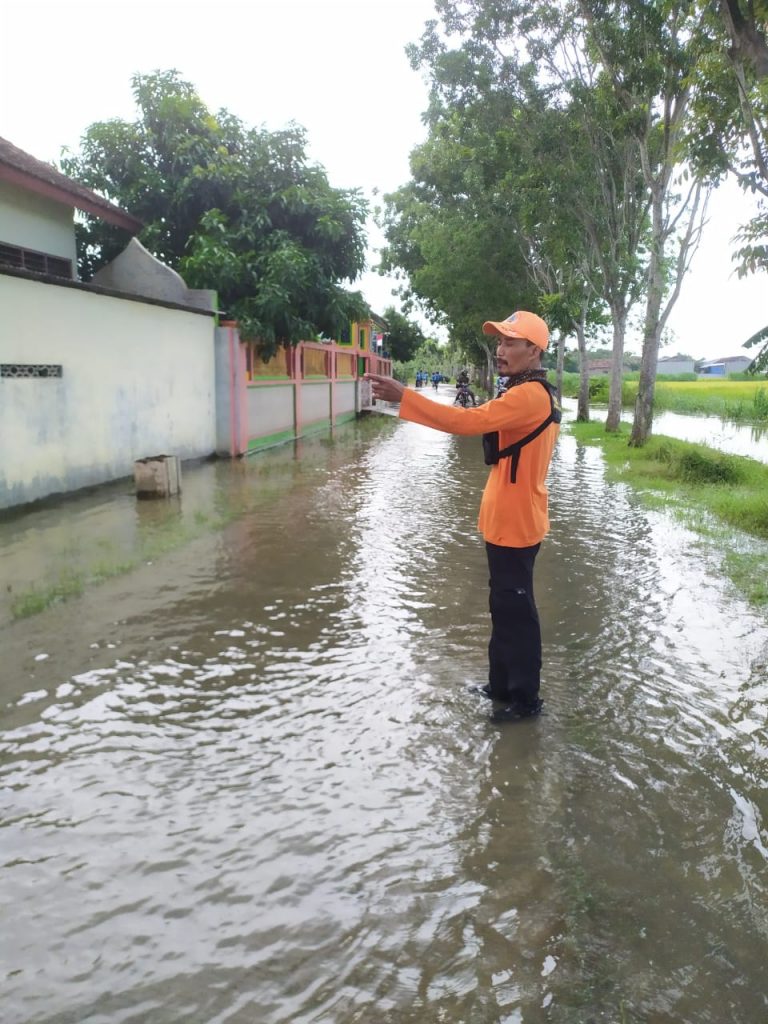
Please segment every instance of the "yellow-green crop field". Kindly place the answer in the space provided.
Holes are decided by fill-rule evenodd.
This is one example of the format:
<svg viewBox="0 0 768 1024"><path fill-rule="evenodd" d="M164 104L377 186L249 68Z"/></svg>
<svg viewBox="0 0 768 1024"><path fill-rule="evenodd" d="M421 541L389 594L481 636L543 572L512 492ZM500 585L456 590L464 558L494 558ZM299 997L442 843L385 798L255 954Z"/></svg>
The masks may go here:
<svg viewBox="0 0 768 1024"><path fill-rule="evenodd" d="M654 407L658 410L714 415L738 422L764 422L768 417L768 381L763 379L752 381L705 380L691 381L656 381ZM638 381L623 381L622 398L625 405L633 403L637 393Z"/></svg>
<svg viewBox="0 0 768 1024"><path fill-rule="evenodd" d="M726 400L735 401L740 400L752 401L757 390L761 388L768 389L768 381L764 380L752 381L726 381L709 380L687 381L657 381L656 390L661 393L676 393L682 396L697 395L722 398Z"/></svg>

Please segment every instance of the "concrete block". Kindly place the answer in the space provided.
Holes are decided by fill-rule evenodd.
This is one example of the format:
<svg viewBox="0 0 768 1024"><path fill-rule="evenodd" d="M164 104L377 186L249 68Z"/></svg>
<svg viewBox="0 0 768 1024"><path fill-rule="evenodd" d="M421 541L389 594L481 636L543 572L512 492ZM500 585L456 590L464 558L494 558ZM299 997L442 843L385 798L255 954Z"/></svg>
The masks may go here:
<svg viewBox="0 0 768 1024"><path fill-rule="evenodd" d="M134 461L134 475L137 497L167 497L180 493L181 489L181 469L178 457L171 455L158 455Z"/></svg>

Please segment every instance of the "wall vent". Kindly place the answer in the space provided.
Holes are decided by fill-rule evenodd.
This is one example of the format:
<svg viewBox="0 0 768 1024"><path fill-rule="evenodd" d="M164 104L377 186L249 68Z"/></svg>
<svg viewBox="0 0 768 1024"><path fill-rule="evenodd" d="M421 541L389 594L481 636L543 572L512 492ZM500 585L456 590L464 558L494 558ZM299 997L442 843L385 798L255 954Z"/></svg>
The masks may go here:
<svg viewBox="0 0 768 1024"><path fill-rule="evenodd" d="M63 366L55 364L0 364L0 378L29 379L54 378L61 378L63 375Z"/></svg>

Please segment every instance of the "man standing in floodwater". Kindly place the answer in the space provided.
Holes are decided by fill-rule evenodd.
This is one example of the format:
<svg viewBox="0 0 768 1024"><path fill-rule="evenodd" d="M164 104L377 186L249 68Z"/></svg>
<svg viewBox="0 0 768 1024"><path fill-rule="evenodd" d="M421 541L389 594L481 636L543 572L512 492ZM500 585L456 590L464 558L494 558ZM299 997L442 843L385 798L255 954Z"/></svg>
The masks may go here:
<svg viewBox="0 0 768 1024"><path fill-rule="evenodd" d="M489 668L488 684L477 689L495 702L492 720L503 721L532 717L540 712L541 630L533 590L534 561L549 527L546 477L559 430L560 410L541 364L541 355L548 348L549 332L546 323L532 312L518 311L502 322L486 321L482 333L497 336L497 364L499 375L505 379L505 390L496 398L477 408L446 407L406 388L392 378L367 373L375 399L400 403L400 418L458 435L482 435L486 462L492 465L480 505L478 527L485 540L488 559L492 629L488 650Z"/></svg>

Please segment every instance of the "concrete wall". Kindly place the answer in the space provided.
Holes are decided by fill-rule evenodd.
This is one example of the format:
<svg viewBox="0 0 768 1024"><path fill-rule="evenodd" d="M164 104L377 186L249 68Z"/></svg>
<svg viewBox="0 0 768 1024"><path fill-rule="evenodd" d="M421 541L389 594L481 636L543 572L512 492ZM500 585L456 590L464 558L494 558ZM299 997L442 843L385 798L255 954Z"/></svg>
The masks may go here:
<svg viewBox="0 0 768 1024"><path fill-rule="evenodd" d="M301 409L303 424L308 425L324 422L330 424L330 385L328 380L313 382L302 382L301 387Z"/></svg>
<svg viewBox="0 0 768 1024"><path fill-rule="evenodd" d="M347 416L356 412L356 397L358 388L358 384L353 381L338 382L335 386L335 413L337 417L342 416Z"/></svg>
<svg viewBox="0 0 768 1024"><path fill-rule="evenodd" d="M294 392L292 383L249 386L247 390L248 429L250 437L268 435L294 429Z"/></svg>
<svg viewBox="0 0 768 1024"><path fill-rule="evenodd" d="M669 374L694 373L694 361L691 359L677 359L672 358L668 359L662 359L657 362L657 372L660 374Z"/></svg>
<svg viewBox="0 0 768 1024"><path fill-rule="evenodd" d="M77 274L77 265L73 215L73 208L33 194L8 183L0 181L0 242L42 252L72 260L73 276Z"/></svg>
<svg viewBox="0 0 768 1024"><path fill-rule="evenodd" d="M0 274L0 364L56 364L62 366L62 378L31 379L0 377L0 508L132 474L134 459L163 453L177 455L183 459L210 455L216 448L214 342L214 322L212 316L91 293L77 286L58 286Z"/></svg>
<svg viewBox="0 0 768 1024"><path fill-rule="evenodd" d="M222 455L239 455L297 439L309 431L332 427L353 418L362 410L371 408L369 383L346 375L348 369L356 369L359 352L334 343L300 342L297 348L265 362L260 357L251 342L241 342L236 322L224 322L216 333L217 452ZM330 375L306 378L301 375L302 366L319 364L315 352L334 357L326 362ZM392 362L367 354L365 360L373 372L389 374ZM338 379L334 369L340 356L347 356L348 352L357 360L354 367L341 366L345 375ZM307 351L312 352L312 360L304 359Z"/></svg>
<svg viewBox="0 0 768 1024"><path fill-rule="evenodd" d="M246 389L246 372L245 353L236 328L231 326L222 326L215 329L215 398L216 420L216 453L222 456L234 457L244 453L248 446L247 409L239 399Z"/></svg>

